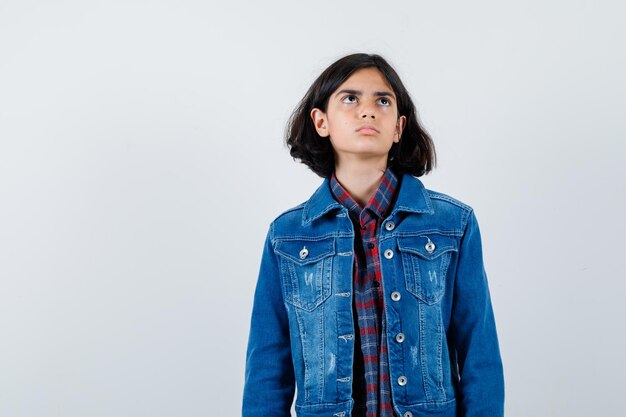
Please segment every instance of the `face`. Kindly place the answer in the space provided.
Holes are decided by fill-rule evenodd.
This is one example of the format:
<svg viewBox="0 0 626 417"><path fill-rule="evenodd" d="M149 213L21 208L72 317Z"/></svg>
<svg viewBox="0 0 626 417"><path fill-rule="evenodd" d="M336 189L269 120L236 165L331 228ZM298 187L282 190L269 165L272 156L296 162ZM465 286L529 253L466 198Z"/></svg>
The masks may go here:
<svg viewBox="0 0 626 417"><path fill-rule="evenodd" d="M356 158L362 159L366 158L386 161L387 155L394 142L399 142L400 137L406 121L406 116L398 117L396 97L392 89L378 69L374 68L365 68L356 71L330 95L326 113L315 107L311 112L311 117L319 136L330 139L336 158L336 163Z"/></svg>

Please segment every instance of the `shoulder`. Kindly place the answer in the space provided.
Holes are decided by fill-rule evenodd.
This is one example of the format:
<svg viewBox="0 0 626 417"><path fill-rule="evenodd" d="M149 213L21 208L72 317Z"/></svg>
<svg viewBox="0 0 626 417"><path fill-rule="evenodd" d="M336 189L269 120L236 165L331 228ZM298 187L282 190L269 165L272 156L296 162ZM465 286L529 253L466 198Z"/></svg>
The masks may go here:
<svg viewBox="0 0 626 417"><path fill-rule="evenodd" d="M277 215L275 217L272 221L272 223L283 221L288 221L292 218L297 218L301 219L302 213L306 204L308 200L307 200L285 210L281 212Z"/></svg>
<svg viewBox="0 0 626 417"><path fill-rule="evenodd" d="M282 211L273 218L270 224L272 239L273 240L277 235L280 236L286 233L295 233L302 228L302 221L303 211L307 202L305 201Z"/></svg>
<svg viewBox="0 0 626 417"><path fill-rule="evenodd" d="M455 206L462 210L467 211L473 211L472 207L466 203L456 198L444 193L427 188L425 189L433 204L444 205L450 205Z"/></svg>
<svg viewBox="0 0 626 417"><path fill-rule="evenodd" d="M424 188L426 193L430 199L430 202L435 213L446 218L452 219L456 219L457 226L462 230L465 228L469 219L474 213L474 208L468 203L450 195L439 191L428 188Z"/></svg>

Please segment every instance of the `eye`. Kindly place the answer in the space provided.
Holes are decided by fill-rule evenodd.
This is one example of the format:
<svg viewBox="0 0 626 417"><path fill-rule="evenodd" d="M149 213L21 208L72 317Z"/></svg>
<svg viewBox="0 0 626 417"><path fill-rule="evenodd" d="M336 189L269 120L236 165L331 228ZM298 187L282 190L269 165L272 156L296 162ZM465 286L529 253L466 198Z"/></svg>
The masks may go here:
<svg viewBox="0 0 626 417"><path fill-rule="evenodd" d="M356 96L352 95L349 95L343 98L345 99L341 100L346 103L352 103L356 102ZM348 99L354 99L354 101L345 101Z"/></svg>
<svg viewBox="0 0 626 417"><path fill-rule="evenodd" d="M382 97L378 100L385 106L389 106L391 103L389 99L384 97Z"/></svg>

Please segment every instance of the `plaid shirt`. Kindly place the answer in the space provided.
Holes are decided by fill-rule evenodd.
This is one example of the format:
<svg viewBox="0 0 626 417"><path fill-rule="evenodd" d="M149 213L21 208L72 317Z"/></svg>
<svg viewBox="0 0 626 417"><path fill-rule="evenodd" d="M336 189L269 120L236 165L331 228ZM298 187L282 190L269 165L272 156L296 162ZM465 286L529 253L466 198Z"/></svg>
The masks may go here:
<svg viewBox="0 0 626 417"><path fill-rule="evenodd" d="M384 301L381 286L381 272L378 245L378 231L382 221L391 209L398 188L398 178L390 169L386 170L375 193L363 209L358 204L339 183L333 173L330 179L330 186L333 195L338 202L347 208L355 227L354 303L353 307L358 323L355 345L361 348L355 348L354 363L353 396L355 403L352 417L395 417L392 405L384 311Z"/></svg>

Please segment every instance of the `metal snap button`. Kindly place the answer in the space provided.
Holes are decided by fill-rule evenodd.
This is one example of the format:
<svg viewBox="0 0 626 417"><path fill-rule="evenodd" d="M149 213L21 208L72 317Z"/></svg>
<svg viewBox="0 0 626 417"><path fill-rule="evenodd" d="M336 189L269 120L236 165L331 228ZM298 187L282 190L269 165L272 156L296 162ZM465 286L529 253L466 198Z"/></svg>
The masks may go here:
<svg viewBox="0 0 626 417"><path fill-rule="evenodd" d="M402 386L406 385L408 380L407 380L406 376L400 376L397 381L400 386Z"/></svg>
<svg viewBox="0 0 626 417"><path fill-rule="evenodd" d="M411 417L413 416L412 412L408 411L404 413L403 416L404 417Z"/></svg>
<svg viewBox="0 0 626 417"><path fill-rule="evenodd" d="M390 249L388 249L384 251L384 255L386 259L390 259L393 258L394 255L392 250Z"/></svg>
<svg viewBox="0 0 626 417"><path fill-rule="evenodd" d="M309 252L305 245L300 251L299 254L300 258L302 259L306 258Z"/></svg>
<svg viewBox="0 0 626 417"><path fill-rule="evenodd" d="M393 221L387 221L385 225L386 230L390 231L394 229L395 227L395 225Z"/></svg>
<svg viewBox="0 0 626 417"><path fill-rule="evenodd" d="M398 333L395 338L398 343L402 343L404 341L405 337L403 333Z"/></svg>
<svg viewBox="0 0 626 417"><path fill-rule="evenodd" d="M435 249L436 246L435 245L430 239L428 239L428 243L425 246L425 250L426 248L427 252L432 253Z"/></svg>
<svg viewBox="0 0 626 417"><path fill-rule="evenodd" d="M391 299L394 301L399 301L401 298L401 294L399 292L395 291L391 293Z"/></svg>

